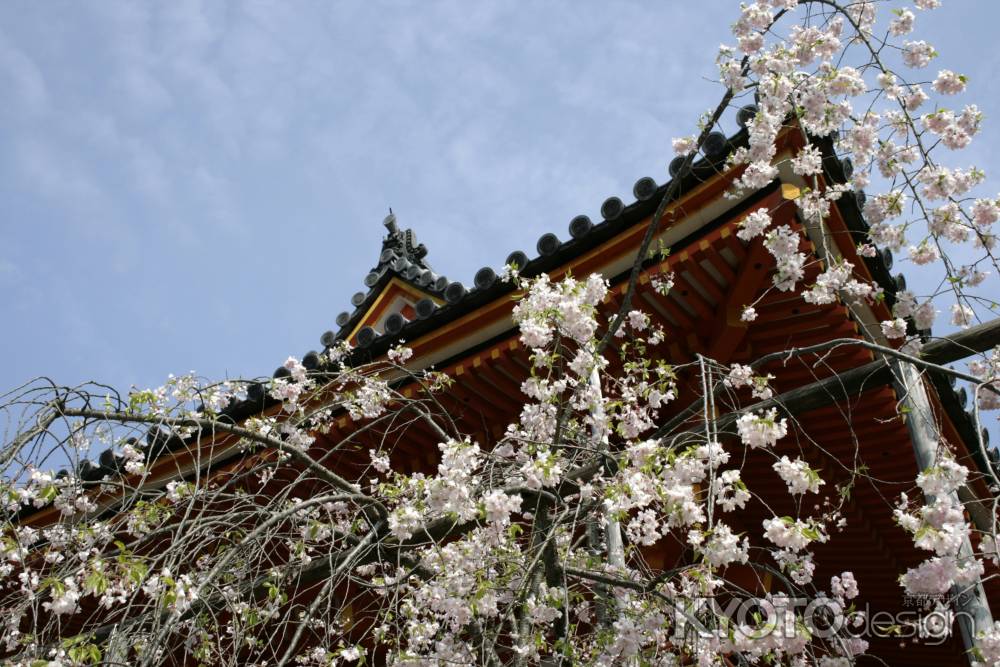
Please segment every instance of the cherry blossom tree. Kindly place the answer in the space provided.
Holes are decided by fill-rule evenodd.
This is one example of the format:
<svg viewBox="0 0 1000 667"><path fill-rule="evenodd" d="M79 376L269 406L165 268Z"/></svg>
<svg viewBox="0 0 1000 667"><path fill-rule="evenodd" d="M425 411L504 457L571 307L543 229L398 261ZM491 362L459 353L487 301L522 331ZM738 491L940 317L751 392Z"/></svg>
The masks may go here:
<svg viewBox="0 0 1000 667"><path fill-rule="evenodd" d="M847 483L825 478L821 463L780 450L804 409L859 393L872 372L891 372L912 425L927 406L919 375L930 370L971 385L977 412L1000 408L1000 325L984 319L995 306L997 200L979 194L987 176L975 166L952 167L955 153L973 141L984 119L979 108L948 109L947 98L966 89L966 78L949 70L928 74L937 52L914 33L941 2L798 0L759 0L739 5L731 45L719 48L718 68L724 96L690 136L675 140L675 174L644 235L618 308L607 308L609 284L600 274L555 280L508 267L505 277L521 295L511 314L532 366L521 387L520 412L493 442L478 442L457 425L446 400L453 378L415 365L408 347L395 347L380 361L361 363L348 344L333 345L307 364L291 357L273 380L213 382L190 375L170 378L161 388L126 393L95 383L70 388L42 378L5 393L4 523L0 546L0 604L6 665L230 665L439 664L588 665L775 664L836 666L853 664L870 646L845 624L823 633L807 620L797 600L816 600L859 623L864 596L848 561L832 579L817 579L817 548L842 534L853 483L879 484L855 461L835 461ZM786 292L810 304L842 303L861 314L887 296L839 252L828 231L830 211L844 197L858 198L870 228L856 255L869 258L886 249L906 255L936 291L897 291L884 322L860 316L861 336L796 347L741 365L707 358L673 364L662 348L668 335L633 297L677 189L733 107L743 114L746 140L732 149L722 169L734 173L731 198L765 188L784 172L801 183L792 196L802 228L777 223L765 207L744 216L737 237L760 244L775 261L767 292ZM976 483L1000 494L995 472L965 466L939 432L912 426L919 472L908 490L886 485L896 521L924 559L900 573L899 594L936 596L937 605L967 612L966 645L975 664L1000 665L1000 623L993 625L981 586L998 572L997 502L970 491ZM823 355L852 345L875 352L873 364L779 394L781 379L761 370L779 358L822 363ZM392 445L411 427L431 432L439 443L433 471L403 474ZM770 511L775 500L743 475L747 461L763 457L781 481L791 515ZM332 419L348 414L374 446L359 454L356 432L329 445ZM678 411L678 377L685 373L701 379L700 399ZM824 150L854 165L845 178L829 178ZM751 506L768 512L750 534L733 519ZM234 421L224 409L236 400L260 405L253 416ZM669 568L647 557L666 542L682 555ZM938 339L927 333L942 311L955 333ZM674 276L665 271L650 278L662 294L673 288ZM347 477L338 461L348 453L365 461ZM726 605L750 599L753 612L734 616ZM759 300L741 305L743 322L755 321ZM792 155L778 150L790 132L800 138ZM99 469L78 462L107 447ZM983 436L968 445L989 462ZM960 607L967 592L975 609Z"/></svg>

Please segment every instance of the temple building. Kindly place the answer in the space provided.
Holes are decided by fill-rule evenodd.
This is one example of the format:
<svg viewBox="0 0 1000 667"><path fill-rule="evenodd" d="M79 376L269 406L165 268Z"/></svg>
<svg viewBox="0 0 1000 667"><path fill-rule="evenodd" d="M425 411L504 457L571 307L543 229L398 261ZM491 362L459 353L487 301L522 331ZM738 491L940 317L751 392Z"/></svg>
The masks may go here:
<svg viewBox="0 0 1000 667"><path fill-rule="evenodd" d="M889 318L896 291L906 288L902 275L893 276L891 253L860 258L856 246L866 238L862 191L843 197L834 205L824 233L801 222L794 200L807 184L785 167L771 185L736 199L725 196L740 170L726 167L725 158L733 146L746 143L746 129L733 136L713 135L700 160L682 177L657 231L656 245L670 250L647 260L635 296L635 306L646 310L668 334L656 353L674 365L694 361L699 354L723 364L748 363L769 354L840 338L861 338L863 328ZM346 340L353 346L353 363L377 360L400 341L413 350L410 366L438 369L455 379L440 400L460 429L489 449L524 405L520 386L530 371L529 355L512 320L514 285L499 279L504 265L516 265L522 275L583 276L598 272L610 281L611 291L602 308L610 316L620 308L637 248L668 185L647 177L638 179L627 202L615 195L602 202L600 221L577 215L566 228L542 236L534 249L513 250L477 272L470 284L448 279L428 262L429 250L390 212L381 249L371 248L374 264L332 329L321 335L318 348L301 356L306 369L317 369L324 351ZM841 484L852 488L843 510L848 527L815 549L818 582L850 566L872 611L901 614L909 607L897 577L927 556L893 520L893 497L885 489L910 490L922 466L912 427L898 409L905 398L890 373L875 373L848 395L833 396L796 412L794 425L775 453L801 457L820 470L829 490ZM863 307L838 301L822 305L806 303L797 292L767 291L775 264L759 237L747 243L736 235L741 219L763 206L770 210L775 222L802 232L801 250L811 259L804 284L814 282L821 260L842 259L853 263L857 275L882 287L885 299ZM401 473L432 472L438 462L437 434L417 420L393 434L371 430L352 436L365 423L343 412L333 415L329 432L317 434L317 446L356 438L358 447L340 449L326 462L345 477L356 476L369 464L368 448L391 437L391 465ZM943 438L970 469L986 471L997 464L981 455L967 394L931 371L920 382ZM759 372L775 374L775 391L788 393L878 361L875 353L865 347L846 345L827 350L819 364L815 358L776 359ZM918 646L908 637L871 638L871 652L893 665L936 666L969 664L960 631L946 639ZM778 514L795 512L784 483L771 468L772 458L749 456L742 475ZM197 448L176 446L159 442L150 477L167 480L195 469ZM245 400L227 407L223 415L237 423L259 413L274 414L276 403L258 383ZM683 425L679 412L702 395L701 379L694 373L680 374L677 397L663 415ZM758 502L733 518L733 527L750 534L759 533L762 520L769 517ZM836 158L831 146L822 144L826 182L846 182L851 165ZM669 569L684 557L677 544L642 552L651 567ZM243 454L233 444L215 445L213 468L237 467ZM113 452L80 472L85 479L98 479L114 470ZM992 495L980 476L969 483L969 503L983 506ZM777 161L803 144L801 133L783 132ZM671 272L675 284L665 296L653 288L652 275ZM1000 603L1000 579L988 577L983 585L986 599ZM851 478L849 469L862 469L879 484ZM756 320L741 320L742 307L755 302ZM27 523L51 521L45 511L22 518ZM401 385L404 395L416 393L417 387ZM851 466L831 465L838 458ZM289 373L281 366L275 377Z"/></svg>

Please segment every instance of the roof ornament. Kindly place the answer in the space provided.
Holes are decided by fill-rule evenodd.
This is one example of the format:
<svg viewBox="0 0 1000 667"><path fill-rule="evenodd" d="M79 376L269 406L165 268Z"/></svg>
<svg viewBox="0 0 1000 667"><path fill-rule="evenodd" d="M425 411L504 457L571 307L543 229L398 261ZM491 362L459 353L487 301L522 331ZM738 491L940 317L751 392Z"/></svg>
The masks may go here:
<svg viewBox="0 0 1000 667"><path fill-rule="evenodd" d="M401 272L408 264L419 267L420 271L431 269L424 259L427 253L427 247L417 242L416 236L412 229L400 230L397 218L390 207L389 215L382 221L388 232L383 242L383 247L378 266L372 270L379 273L389 265L395 263L394 270Z"/></svg>
<svg viewBox="0 0 1000 667"><path fill-rule="evenodd" d="M340 338L353 329L361 315L367 309L375 295L380 292L388 277L395 276L422 290L443 298L446 289L451 283L447 278L436 273L425 259L428 251L424 244L419 243L413 229L401 229L396 215L390 207L389 212L382 222L387 232L382 242L382 247L375 266L368 273L363 280L366 290L358 292L351 297L351 304L354 308L353 312L341 312L335 320L340 331L334 336ZM359 329L358 342L372 339L373 331L363 333Z"/></svg>
<svg viewBox="0 0 1000 667"><path fill-rule="evenodd" d="M396 222L396 217L392 211L391 206L389 209L389 215L383 220L383 224L388 230L390 235L394 235L398 234L398 228Z"/></svg>

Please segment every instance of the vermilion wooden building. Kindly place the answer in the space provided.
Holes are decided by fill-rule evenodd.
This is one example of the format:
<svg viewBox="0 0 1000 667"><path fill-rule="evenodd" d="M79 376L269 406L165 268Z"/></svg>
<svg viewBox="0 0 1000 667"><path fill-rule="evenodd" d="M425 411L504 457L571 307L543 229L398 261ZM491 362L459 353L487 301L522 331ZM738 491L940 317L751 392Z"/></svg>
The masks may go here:
<svg viewBox="0 0 1000 667"><path fill-rule="evenodd" d="M738 199L723 197L739 170L726 170L723 161L730 145L745 142L745 131L727 140L715 136L708 153L684 178L658 230L658 242L671 249L667 258L651 260L639 284L636 307L645 308L668 334L656 353L674 364L693 360L698 353L725 364L750 362L766 354L838 338L860 337L859 318L869 323L886 319L902 277L893 278L891 255L861 259L855 251L867 228L860 211L864 194L843 197L832 210L825 240L800 223L793 199L805 184L786 168L772 185ZM524 405L520 385L529 372L529 359L511 319L513 286L496 278L503 263L518 263L523 275L584 276L597 271L611 281L612 291L604 306L607 315L617 311L636 249L667 186L645 177L637 182L627 204L615 196L604 201L597 224L582 216L571 221L568 231L542 236L533 253L497 257L496 268L483 268L468 287L439 276L426 261L427 249L390 217L379 259L352 300L353 309L336 317L338 329L322 335L324 347L346 339L356 346L355 361L376 360L400 340L413 349L413 367L435 367L455 379L443 402L462 429L486 447L497 440ZM892 519L892 496L885 489L912 490L918 467L908 427L898 410L901 396L882 376L844 400L797 415L798 427L779 443L779 454L799 455L821 470L828 489L846 481L848 468L864 467L878 485L857 481L846 505L847 530L815 549L819 582L848 568L856 572L863 598L874 610L897 614L908 609L897 576L926 557ZM756 307L758 318L750 324L740 320L742 307L756 300L769 284L774 262L759 238L747 244L736 237L739 221L762 205L772 211L776 222L804 231L803 248L815 260L816 243L825 243L829 253L854 263L856 273L885 289L885 302L854 310L843 304L809 305L796 293L771 291ZM982 471L992 464L977 453L974 422L965 411L965 393L955 393L947 380L929 374L925 383L943 434L969 468ZM773 363L777 391L784 392L874 361L872 351L847 345L830 351L818 365L815 357ZM891 664L937 666L969 663L959 632L937 645L916 645L908 638L872 639L871 652ZM391 464L401 472L430 471L437 464L437 436L417 421L396 437ZM750 457L742 477L777 510L792 507L785 486L764 457ZM165 479L192 468L190 449L164 453L152 464L152 475ZM368 465L366 436L359 436L359 448L342 450L330 464L348 476ZM666 410L667 419L701 395L701 378L681 375L677 400ZM273 408L261 391L226 411L236 421ZM348 439L360 424L340 413L317 445ZM736 528L757 535L765 515L758 504L730 520ZM670 270L676 280L668 295L662 297L650 286L650 274ZM827 146L826 180L843 182L849 166L837 161ZM653 566L672 567L678 552L650 550L646 557ZM801 133L782 134L785 156L801 140ZM1000 603L1000 586L994 578L985 584L989 600ZM991 497L984 481L971 484L980 501ZM214 456L240 458L217 442ZM320 352L303 355L306 367L316 367ZM820 269L814 265L804 283L809 284ZM849 463L842 468L830 464L833 457ZM41 514L24 520L45 522Z"/></svg>

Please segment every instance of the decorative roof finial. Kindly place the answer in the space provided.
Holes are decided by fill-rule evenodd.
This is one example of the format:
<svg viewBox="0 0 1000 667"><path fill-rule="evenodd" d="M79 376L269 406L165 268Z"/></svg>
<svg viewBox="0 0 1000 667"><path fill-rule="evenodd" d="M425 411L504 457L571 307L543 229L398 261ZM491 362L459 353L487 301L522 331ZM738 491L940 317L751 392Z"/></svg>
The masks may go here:
<svg viewBox="0 0 1000 667"><path fill-rule="evenodd" d="M383 240L378 262L365 278L364 283L370 289L375 287L387 272L391 272L424 289L442 291L444 286L435 289L432 285L442 282L446 285L443 278L434 273L426 259L427 249L425 245L419 243L413 230L399 228L395 214L390 207L389 213L382 222L388 232Z"/></svg>
<svg viewBox="0 0 1000 667"><path fill-rule="evenodd" d="M391 206L389 209L389 215L383 220L383 224L389 232L390 236L396 236L399 232L396 222L396 217L392 211Z"/></svg>

